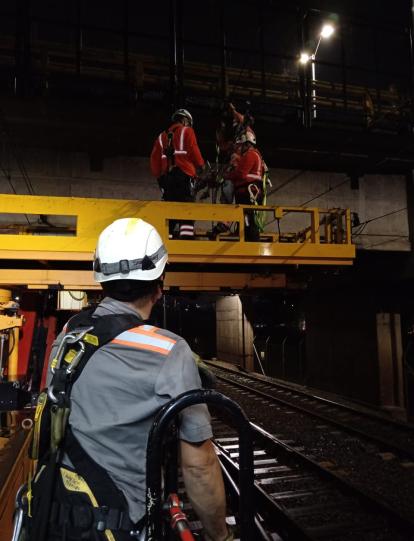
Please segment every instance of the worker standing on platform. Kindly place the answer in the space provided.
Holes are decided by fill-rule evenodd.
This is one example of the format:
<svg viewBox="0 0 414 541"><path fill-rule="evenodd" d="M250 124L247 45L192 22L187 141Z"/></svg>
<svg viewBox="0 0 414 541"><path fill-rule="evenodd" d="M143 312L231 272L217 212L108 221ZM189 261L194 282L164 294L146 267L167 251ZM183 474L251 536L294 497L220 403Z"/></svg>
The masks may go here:
<svg viewBox="0 0 414 541"><path fill-rule="evenodd" d="M172 116L172 125L165 131L160 134L154 143L150 159L151 171L158 181L164 201L189 202L195 202L195 177L204 171L205 163L199 149L195 133L193 129L193 118L187 109L178 109ZM170 238L176 237L175 229L178 224L178 239L194 239L194 221L174 221L170 220Z"/></svg>
<svg viewBox="0 0 414 541"><path fill-rule="evenodd" d="M236 204L248 205L261 204L263 200L263 178L265 166L262 156L256 147L256 139L253 133L247 131L238 138L236 143L240 145L241 151L240 157L235 167L227 173L226 178L233 182L235 198ZM254 211L246 211L245 218L246 241L260 241L260 236L259 228L255 220Z"/></svg>
<svg viewBox="0 0 414 541"><path fill-rule="evenodd" d="M227 102L223 106L219 124L216 133L217 161L217 182L219 187L220 193L219 199L221 204L232 204L234 200L234 185L228 176L229 171L236 169L241 155L241 149L240 138L247 133L255 139L255 134L252 127L254 124L254 119L248 110L243 114L237 111L235 107L231 102ZM231 227L231 222L218 222L213 228L211 232L210 237L215 239L218 234L229 231Z"/></svg>
<svg viewBox="0 0 414 541"><path fill-rule="evenodd" d="M70 415L62 445L61 461L58 465L50 513L44 502L49 477L40 464L32 486L32 533L29 540L54 541L126 541L132 539L143 539L142 532L145 521L146 479L146 450L148 435L156 413L169 400L186 391L201 388L200 378L189 346L184 339L173 333L146 323L156 302L161 298L167 253L160 236L153 226L137 218L122 218L110 224L99 236L94 263L94 278L101 286L106 297L90 315L81 312L70 320L53 345L50 359L54 359L65 332L73 332L87 316L93 326L87 328L98 347L87 360L75 382L70 393ZM224 487L219 463L210 440L212 432L208 410L204 403L186 408L180 416L179 430L181 466L188 496L204 527L206 541L225 541L233 539L225 523L226 506ZM43 511L47 526L47 537L41 537L36 519ZM118 329L122 324L124 331L112 333L114 326ZM49 390L56 390L52 379ZM108 340L108 333L115 337Z"/></svg>

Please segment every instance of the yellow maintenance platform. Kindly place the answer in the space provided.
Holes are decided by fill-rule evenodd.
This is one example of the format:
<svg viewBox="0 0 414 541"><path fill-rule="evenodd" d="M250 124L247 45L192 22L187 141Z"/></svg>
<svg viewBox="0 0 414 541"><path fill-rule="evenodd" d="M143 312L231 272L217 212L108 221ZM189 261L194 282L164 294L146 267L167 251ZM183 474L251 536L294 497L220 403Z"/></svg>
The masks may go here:
<svg viewBox="0 0 414 541"><path fill-rule="evenodd" d="M33 288L44 288L56 284L65 289L93 289L97 287L89 269L75 270L73 263L92 261L98 234L115 219L125 217L138 217L153 224L162 236L169 254L169 262L183 264L186 272L169 273L167 285L195 289L216 289L219 285L229 287L235 284L237 288L251 285L256 280L255 287L281 287L281 275L268 274L266 278L243 274L243 265L254 265L259 270L265 265L351 265L355 256L355 247L352 243L350 209L328 209L275 206L262 207L197 203L176 203L153 201L2 195L0 217L0 285L26 285ZM245 242L244 237L245 212L252 209L261 212L265 225L260 242ZM171 240L168 234L169 220L195 220L196 240ZM214 240L210 240L208 233L216 222L238 222L237 234L221 234ZM223 273L208 273L208 266L226 264L238 267L240 271L226 277L227 283L222 283ZM39 263L25 265L22 260ZM199 264L196 273L193 264Z"/></svg>

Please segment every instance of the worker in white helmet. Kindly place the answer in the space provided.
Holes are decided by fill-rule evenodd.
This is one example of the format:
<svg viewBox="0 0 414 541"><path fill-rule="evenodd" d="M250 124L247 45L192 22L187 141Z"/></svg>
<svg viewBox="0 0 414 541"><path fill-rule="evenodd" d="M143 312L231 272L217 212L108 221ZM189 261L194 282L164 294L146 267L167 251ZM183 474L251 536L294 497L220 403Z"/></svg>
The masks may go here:
<svg viewBox="0 0 414 541"><path fill-rule="evenodd" d="M69 421L63 443L63 459L57 475L52 505L48 514L48 541L69 540L90 540L131 541L130 531L134 532L134 539L141 539L145 523L146 477L146 450L148 435L155 416L162 405L183 392L201 387L200 379L189 344L180 336L147 323L153 307L163 294L163 281L168 255L159 233L152 225L138 218L122 218L108 225L99 236L93 267L95 280L101 284L105 296L97 308L88 315L82 312L72 318L54 343L51 355L52 360L64 336L82 323L94 327L88 332L96 338L96 350L90 356L71 388ZM220 467L211 442L212 432L209 413L205 403L185 409L181 414L179 429L181 467L188 496L204 527L206 540L223 541L233 539L225 523L226 508L224 487ZM47 481L46 469L40 467L33 483L32 513L41 513L44 485Z"/></svg>
<svg viewBox="0 0 414 541"><path fill-rule="evenodd" d="M163 201L195 202L195 177L204 171L205 163L198 146L197 140L193 127L193 117L187 109L179 109L173 114L171 119L173 123L168 129L159 134L154 143L150 159L151 173L157 178L162 194ZM171 238L178 238L191 241L194 237L194 221L171 221L169 230ZM174 231L178 225L178 232Z"/></svg>
<svg viewBox="0 0 414 541"><path fill-rule="evenodd" d="M252 131L246 131L236 140L236 144L240 146L240 156L234 168L227 173L226 178L232 181L234 188L234 195L236 204L246 205L261 204L263 199L263 177L265 169L265 164L261 155L256 146L256 137ZM258 227L255 221L253 211L245 211L245 228L247 241L260 241L260 236Z"/></svg>

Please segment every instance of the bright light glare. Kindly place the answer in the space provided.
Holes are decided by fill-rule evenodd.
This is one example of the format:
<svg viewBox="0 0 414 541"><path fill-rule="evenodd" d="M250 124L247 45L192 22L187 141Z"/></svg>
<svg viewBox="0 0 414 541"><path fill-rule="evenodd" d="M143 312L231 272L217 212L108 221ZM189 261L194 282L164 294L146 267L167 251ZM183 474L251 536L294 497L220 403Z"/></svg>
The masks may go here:
<svg viewBox="0 0 414 541"><path fill-rule="evenodd" d="M310 59L310 55L308 53L304 52L303 51L300 55L299 62L302 64L306 64Z"/></svg>
<svg viewBox="0 0 414 541"><path fill-rule="evenodd" d="M322 34L320 34L322 38L327 39L332 36L333 32L334 34L335 28L330 24L325 24L322 28L321 33Z"/></svg>

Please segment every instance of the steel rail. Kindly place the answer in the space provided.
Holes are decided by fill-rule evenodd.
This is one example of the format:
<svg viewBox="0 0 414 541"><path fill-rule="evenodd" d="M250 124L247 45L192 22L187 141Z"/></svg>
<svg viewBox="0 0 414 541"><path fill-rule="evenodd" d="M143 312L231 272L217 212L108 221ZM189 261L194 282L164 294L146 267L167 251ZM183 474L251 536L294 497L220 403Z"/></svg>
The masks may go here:
<svg viewBox="0 0 414 541"><path fill-rule="evenodd" d="M362 405L365 409L360 409L355 405L342 403L299 388L295 385L289 385L289 383L278 380L269 376L258 374L254 372L249 372L244 370L240 370L238 366L227 367L221 364L217 364L213 361L207 360L206 362L215 369L221 370L244 377L244 376L270 386L275 387L275 389L281 388L287 391L318 401L345 411L350 411L362 416L400 428L405 431L411 431L414 435L414 424L405 422L397 419L387 417L376 411L368 411L366 406Z"/></svg>
<svg viewBox="0 0 414 541"><path fill-rule="evenodd" d="M347 424L332 417L312 410L303 406L273 395L260 389L250 387L245 384L228 377L221 375L214 370L216 377L219 379L235 385L245 390L252 392L265 398L273 401L312 417L317 418L325 422L335 426L351 434L356 434L376 444L384 447L396 454L414 461L414 451L410 449L405 448L379 436L367 432L363 430ZM246 374L243 375L232 372L235 377L249 378L257 381L258 379ZM270 385L276 388L276 384L266 383L260 380L263 385ZM337 405L334 401L329 404L335 406ZM292 389L288 389L293 393L297 392ZM341 404L340 407L347 408Z"/></svg>
<svg viewBox="0 0 414 541"><path fill-rule="evenodd" d="M283 509L277 502L275 502L255 481L254 486L254 500L260 513L266 512L273 522L269 525L273 529L278 528L278 534L281 529L286 531L287 535L292 535L292 540L299 541L314 541L314 537L306 533ZM239 474L239 468L235 461L230 458L223 445L213 440L225 479L231 479L234 484ZM236 490L237 486L232 489Z"/></svg>

